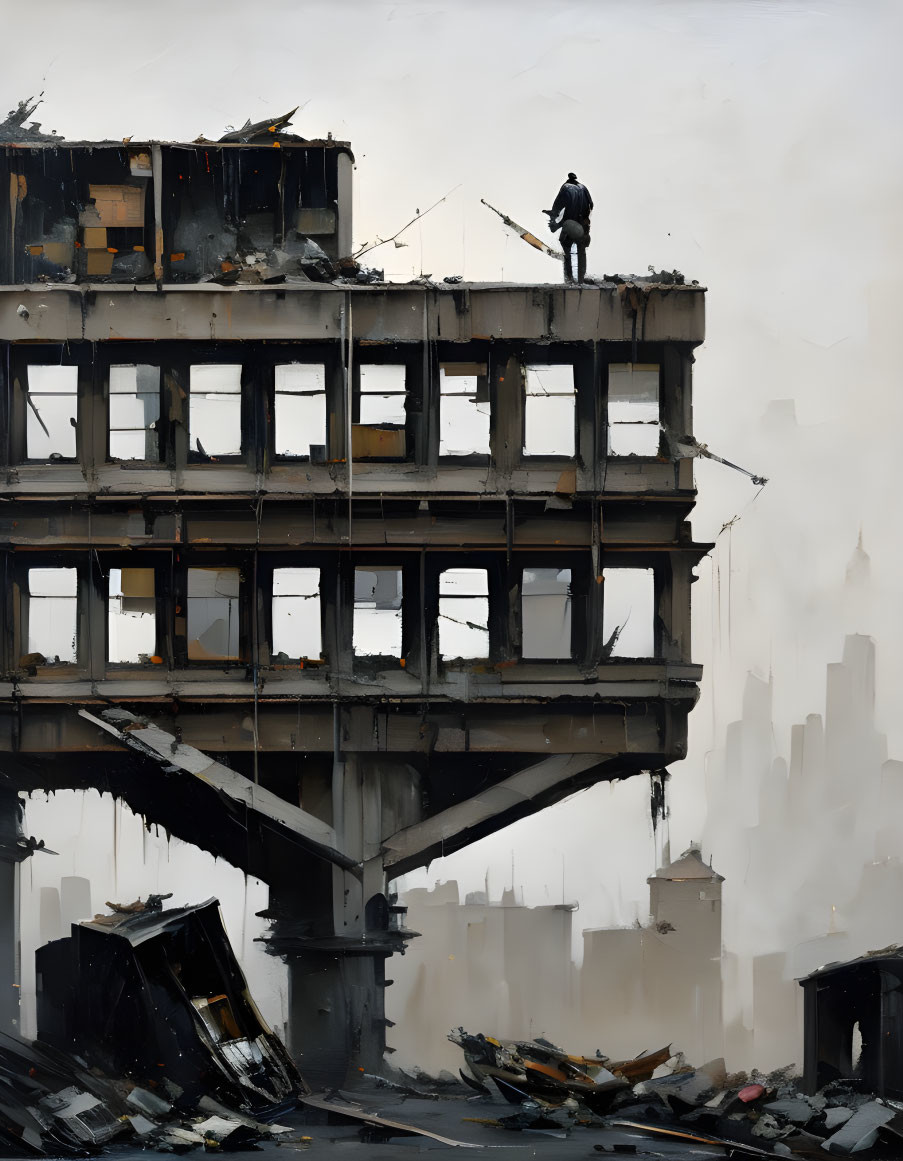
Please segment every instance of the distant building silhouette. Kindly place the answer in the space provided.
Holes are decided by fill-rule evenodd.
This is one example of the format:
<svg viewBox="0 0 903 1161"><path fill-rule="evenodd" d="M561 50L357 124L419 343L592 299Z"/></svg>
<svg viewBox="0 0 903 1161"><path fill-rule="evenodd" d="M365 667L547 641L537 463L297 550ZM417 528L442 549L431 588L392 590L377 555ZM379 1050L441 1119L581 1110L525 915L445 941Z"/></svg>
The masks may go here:
<svg viewBox="0 0 903 1161"><path fill-rule="evenodd" d="M580 1016L581 1024L607 1055L621 1056L659 1047L670 1042L696 1064L723 1054L721 963L721 895L723 878L703 861L700 850L693 846L678 859L650 876L650 924L629 929L600 929L584 931L584 958L580 978Z"/></svg>
<svg viewBox="0 0 903 1161"><path fill-rule="evenodd" d="M623 1057L671 1043L697 1064L722 1054L721 980L721 876L703 861L698 848L692 848L650 877L650 922L644 927L584 931L584 963L579 971L571 961L572 907L568 904L530 908L517 904L511 891L504 892L500 903L489 903L484 893L470 895L460 905L456 882L406 892L407 923L426 937L413 942L404 959L393 966L396 982L388 999L395 1026L389 1039L397 1053L392 1062L433 1071L460 1066L460 1052L444 1040L449 1028L459 1026L504 1038L527 1038L542 1035L577 1052Z"/></svg>
<svg viewBox="0 0 903 1161"><path fill-rule="evenodd" d="M392 962L395 983L387 997L387 1008L396 1025L386 1037L394 1052L391 1063L407 1067L416 1065L433 1072L444 1068L456 1072L463 1062L459 1048L445 1040L449 1029L460 1026L504 1038L528 1038L544 1035L553 1040L569 1040L574 1034L575 967L571 959L572 905L564 904L528 908L516 903L513 890L504 891L500 902L490 903L483 892L470 894L460 903L457 883L453 881L405 892L402 901L408 906L406 925L424 936L411 942L404 958Z"/></svg>

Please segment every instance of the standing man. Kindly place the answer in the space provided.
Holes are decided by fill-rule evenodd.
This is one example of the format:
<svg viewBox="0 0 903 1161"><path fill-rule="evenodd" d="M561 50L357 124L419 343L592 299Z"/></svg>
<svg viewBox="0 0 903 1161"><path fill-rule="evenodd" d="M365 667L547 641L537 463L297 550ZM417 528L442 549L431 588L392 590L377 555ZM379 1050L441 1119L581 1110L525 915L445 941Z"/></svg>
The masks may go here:
<svg viewBox="0 0 903 1161"><path fill-rule="evenodd" d="M575 282L572 263L572 252L576 246L578 263L577 282L584 282L586 267L585 251L590 242L590 219L593 203L589 190L578 181L575 173L571 172L560 189L551 210L543 212L549 216L549 226L553 234L560 229L560 239L564 252L564 269L565 281L569 283Z"/></svg>

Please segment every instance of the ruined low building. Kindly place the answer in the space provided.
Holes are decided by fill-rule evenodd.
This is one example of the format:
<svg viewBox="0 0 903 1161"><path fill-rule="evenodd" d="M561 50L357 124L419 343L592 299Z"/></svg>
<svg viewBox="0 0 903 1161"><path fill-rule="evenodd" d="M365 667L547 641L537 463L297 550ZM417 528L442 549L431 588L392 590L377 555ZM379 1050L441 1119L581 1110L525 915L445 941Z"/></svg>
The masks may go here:
<svg viewBox="0 0 903 1161"><path fill-rule="evenodd" d="M271 886L272 949L290 964L290 1044L311 1083L378 1065L384 1046L385 960L406 938L386 881L601 779L620 778L682 758L701 671L689 655L692 569L709 546L695 543L687 519L694 503L691 406L692 353L704 338L704 289L694 285L607 283L586 286L361 282L351 255L351 151L345 142L293 138L282 121L243 129L218 142L68 143L7 124L0 138L0 399L5 502L0 513L3 566L0 770L14 790L94 787L110 791L173 833L261 877Z"/></svg>
<svg viewBox="0 0 903 1161"><path fill-rule="evenodd" d="M903 950L894 945L843 963L829 963L799 981L804 993L804 1087L807 1092L814 1093L832 1081L851 1082L865 1091L901 1100L903 1092Z"/></svg>
<svg viewBox="0 0 903 1161"><path fill-rule="evenodd" d="M584 930L584 954L580 977L580 1021L589 1036L606 1037L606 1050L618 1054L636 1050L636 1043L656 1046L669 1041L694 1064L723 1055L721 875L703 861L700 850L694 845L677 860L669 861L647 880L650 888L649 923L640 927Z"/></svg>

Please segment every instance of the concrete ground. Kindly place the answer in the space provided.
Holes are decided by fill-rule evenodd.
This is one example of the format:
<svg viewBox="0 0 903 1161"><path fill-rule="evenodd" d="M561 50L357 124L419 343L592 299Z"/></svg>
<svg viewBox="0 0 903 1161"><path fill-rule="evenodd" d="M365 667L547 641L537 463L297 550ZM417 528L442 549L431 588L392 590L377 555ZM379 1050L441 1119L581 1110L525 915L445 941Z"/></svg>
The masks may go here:
<svg viewBox="0 0 903 1161"><path fill-rule="evenodd" d="M407 1097L386 1089L364 1088L355 1091L352 1098L369 1112L376 1112L393 1120L407 1122L476 1147L464 1149L451 1147L421 1136L394 1136L387 1140L367 1139L371 1131L367 1125L327 1123L325 1114L299 1112L279 1121L296 1129L291 1138L265 1142L256 1156L281 1161L298 1152L308 1161L394 1161L423 1154L464 1158L525 1159L611 1158L616 1161L634 1157L687 1159L725 1158L725 1149L657 1140L629 1130L583 1127L572 1128L566 1136L543 1132L513 1132L471 1122L464 1118L496 1119L511 1114L516 1109L500 1099L454 1097L435 1100ZM107 1154L116 1161L148 1161L152 1154L129 1145L110 1148ZM616 1152L595 1152L593 1145L616 1146ZM185 1157L204 1157L203 1151L193 1151ZM311 1138L309 1143L300 1142L301 1135Z"/></svg>

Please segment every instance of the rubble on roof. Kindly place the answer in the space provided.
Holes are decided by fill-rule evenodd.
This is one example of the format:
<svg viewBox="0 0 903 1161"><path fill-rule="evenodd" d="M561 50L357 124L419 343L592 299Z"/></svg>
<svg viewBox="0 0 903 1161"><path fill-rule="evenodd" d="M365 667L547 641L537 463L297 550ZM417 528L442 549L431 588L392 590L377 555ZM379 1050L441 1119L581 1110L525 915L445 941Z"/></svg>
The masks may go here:
<svg viewBox="0 0 903 1161"><path fill-rule="evenodd" d="M658 270L650 264L647 268L648 273L643 275L631 274L603 274L603 280L607 282L630 284L664 286L682 286L687 285L684 274L679 270L675 269L670 271L665 269ZM689 285L698 287L698 282L692 281Z"/></svg>
<svg viewBox="0 0 903 1161"><path fill-rule="evenodd" d="M304 143L306 139L297 135L284 133L283 130L291 123L291 119L298 110L298 105L286 114L275 118L251 123L249 118L239 130L230 130L217 140L221 143L259 144L270 142L274 140L289 140Z"/></svg>
<svg viewBox="0 0 903 1161"><path fill-rule="evenodd" d="M19 102L16 108L9 111L6 118L0 122L0 143L13 142L51 142L64 140L52 130L49 134L41 131L41 123L32 121L28 126L24 125L42 102L43 92L37 98L29 97Z"/></svg>

